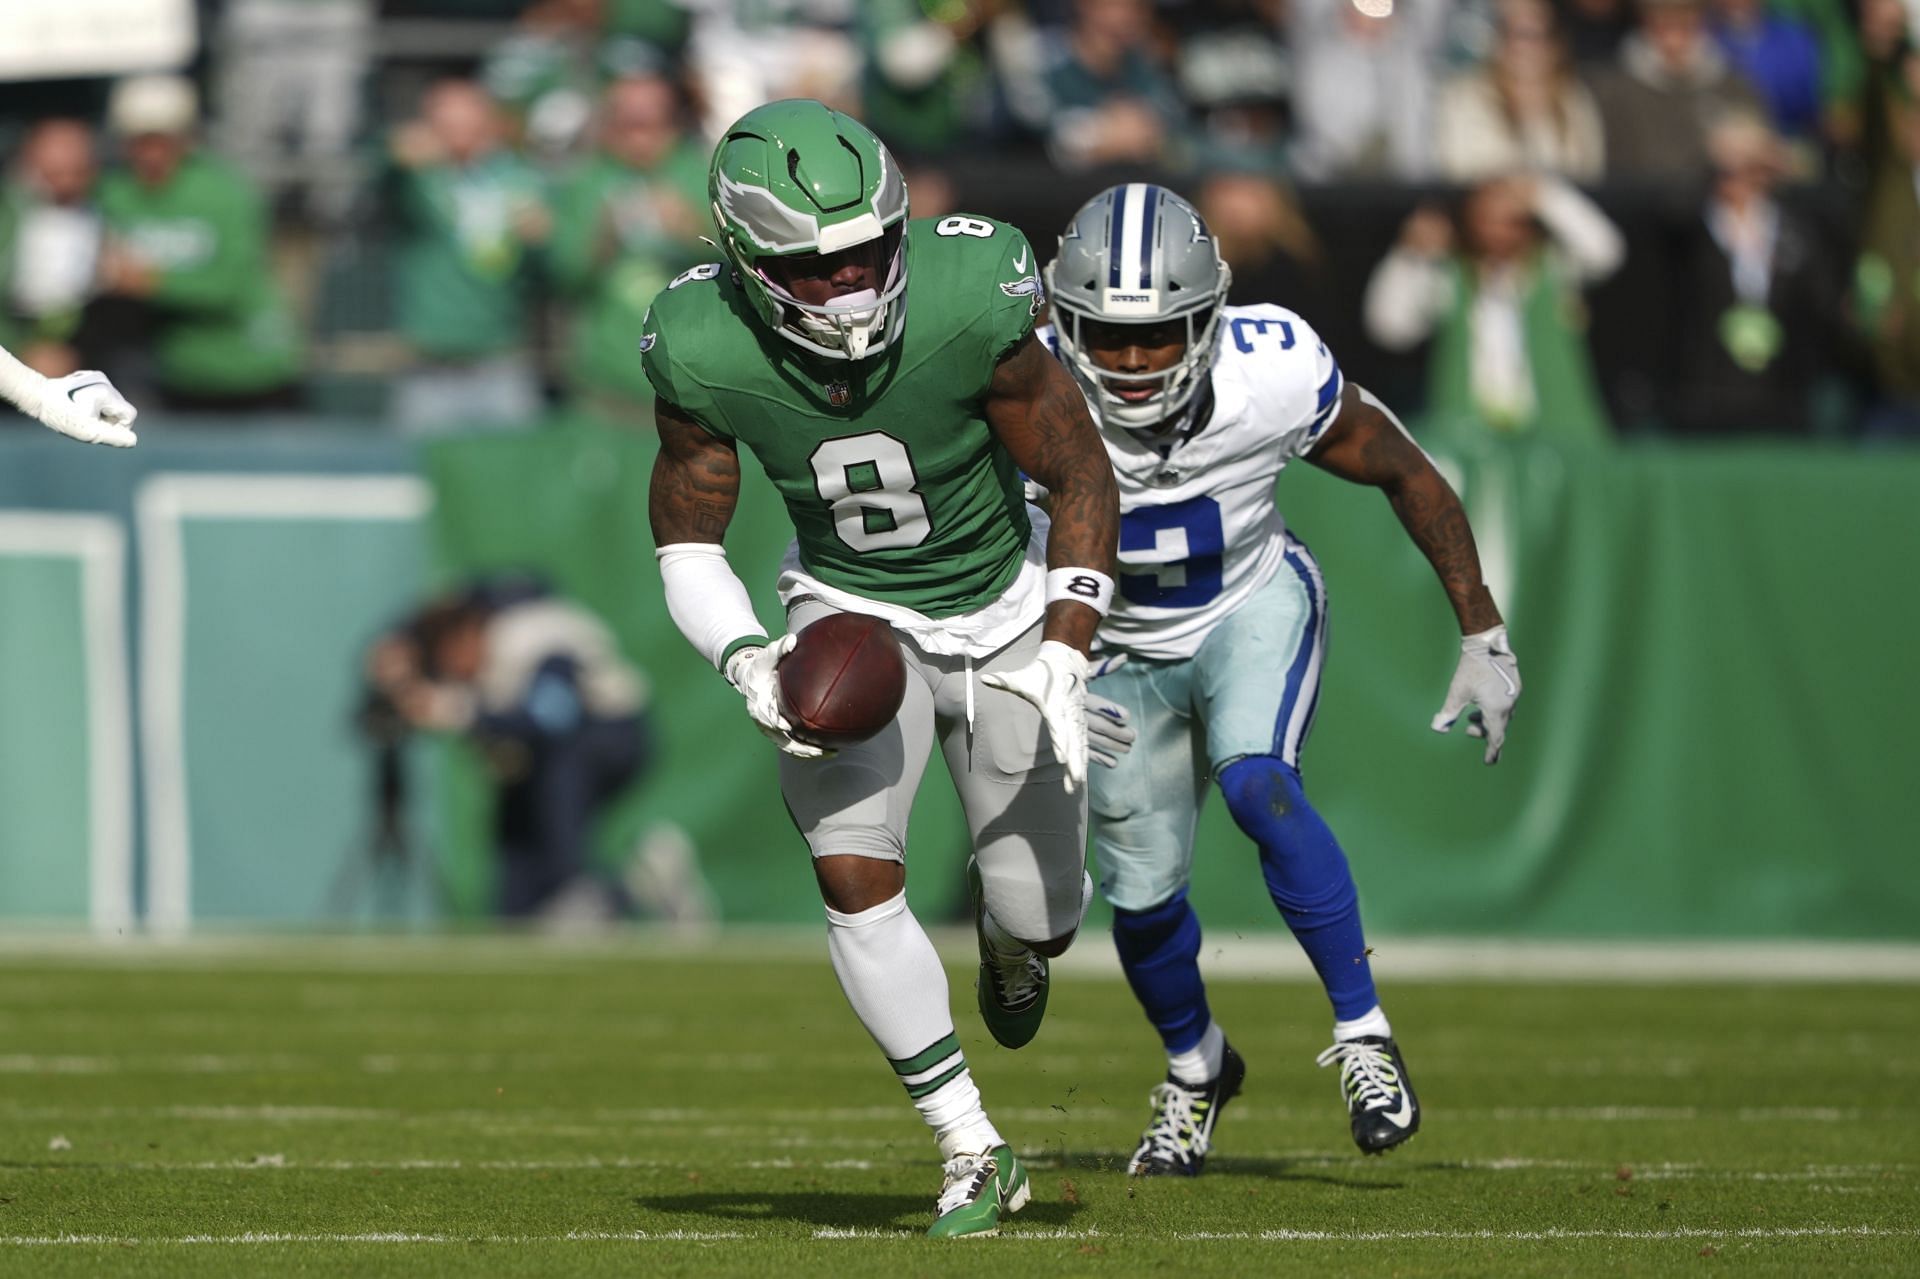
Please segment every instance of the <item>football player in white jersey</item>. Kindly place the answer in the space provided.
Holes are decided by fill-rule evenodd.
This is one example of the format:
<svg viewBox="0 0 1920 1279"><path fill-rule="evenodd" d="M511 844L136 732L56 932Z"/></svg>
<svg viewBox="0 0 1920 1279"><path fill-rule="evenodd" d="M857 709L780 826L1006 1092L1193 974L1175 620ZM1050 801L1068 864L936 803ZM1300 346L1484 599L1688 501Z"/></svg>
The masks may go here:
<svg viewBox="0 0 1920 1279"><path fill-rule="evenodd" d="M51 380L22 363L0 347L0 396L52 429L83 442L104 444L115 447L132 447L138 440L131 428L136 410L116 391L104 375L90 370Z"/></svg>
<svg viewBox="0 0 1920 1279"><path fill-rule="evenodd" d="M1199 1174L1222 1106L1239 1091L1247 1069L1210 1015L1199 968L1200 925L1186 898L1197 818L1210 779L1217 782L1235 822L1256 843L1270 896L1318 972L1334 1008L1334 1042L1318 1061L1338 1065L1353 1138L1367 1154L1391 1150L1418 1130L1419 1110L1403 1058L1374 990L1352 876L1341 848L1302 790L1298 759L1314 718L1327 628L1321 572L1307 548L1291 536L1274 503L1275 479L1294 457L1382 492L1444 586L1463 634L1458 668L1433 728L1443 733L1472 704L1468 733L1486 739L1485 762L1497 761L1521 682L1500 614L1482 578L1471 530L1458 498L1389 409L1343 377L1333 355L1301 317L1277 305L1226 306L1230 275L1203 220L1185 200L1157 185L1112 187L1082 207L1065 232L1047 280L1055 324L1047 339L1092 400L1118 479L1122 512L1116 601L1099 634L1107 672L1095 687L1138 734L1130 752L1124 727L1104 749L1096 718L1091 789L1092 828L1101 887L1115 910L1114 939L1133 991L1165 1042L1169 1074L1152 1092L1153 1118L1128 1166L1133 1175Z"/></svg>

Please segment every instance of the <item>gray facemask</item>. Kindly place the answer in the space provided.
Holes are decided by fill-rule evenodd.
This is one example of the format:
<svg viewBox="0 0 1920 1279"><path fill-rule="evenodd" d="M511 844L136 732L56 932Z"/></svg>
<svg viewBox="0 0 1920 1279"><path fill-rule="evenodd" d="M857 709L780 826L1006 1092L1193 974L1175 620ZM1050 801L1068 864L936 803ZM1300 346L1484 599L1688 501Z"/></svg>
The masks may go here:
<svg viewBox="0 0 1920 1279"><path fill-rule="evenodd" d="M1160 185L1135 183L1109 188L1080 208L1061 238L1058 255L1046 270L1060 352L1096 407L1103 425L1143 431L1180 418L1191 405L1212 363L1220 313L1231 284L1231 271L1219 257L1216 242L1193 206ZM1085 341L1084 326L1089 320L1114 325L1185 324L1186 346L1180 359L1171 368L1151 373L1111 373L1095 363ZM1123 398L1119 390L1147 389L1153 393L1141 399Z"/></svg>

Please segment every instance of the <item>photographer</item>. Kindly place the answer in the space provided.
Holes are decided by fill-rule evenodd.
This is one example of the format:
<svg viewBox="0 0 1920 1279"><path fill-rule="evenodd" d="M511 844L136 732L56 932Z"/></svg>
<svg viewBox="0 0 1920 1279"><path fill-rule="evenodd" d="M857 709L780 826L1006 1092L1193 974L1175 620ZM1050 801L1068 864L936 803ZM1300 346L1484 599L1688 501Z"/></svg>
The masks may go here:
<svg viewBox="0 0 1920 1279"><path fill-rule="evenodd" d="M477 746L497 789L493 826L500 873L498 909L506 917L522 918L564 911L585 895L599 899L601 915L626 908L622 889L595 881L587 863L592 826L602 809L640 775L649 753L645 680L620 654L606 625L592 614L523 578L483 579L450 596L431 601L373 643L366 658L371 706L389 711L363 710L361 723L468 735Z"/></svg>

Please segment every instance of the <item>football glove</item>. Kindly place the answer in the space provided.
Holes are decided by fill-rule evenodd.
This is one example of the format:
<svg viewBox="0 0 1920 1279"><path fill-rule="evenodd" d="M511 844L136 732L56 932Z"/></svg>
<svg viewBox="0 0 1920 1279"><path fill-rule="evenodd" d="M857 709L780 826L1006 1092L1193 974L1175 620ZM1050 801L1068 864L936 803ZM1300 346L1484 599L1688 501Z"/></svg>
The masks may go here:
<svg viewBox="0 0 1920 1279"><path fill-rule="evenodd" d="M1485 763L1492 765L1499 760L1513 708L1523 689L1515 655L1509 643L1505 625L1462 638L1462 654L1441 710L1430 723L1435 732L1446 734L1469 704L1479 707L1469 717L1468 736L1486 739Z"/></svg>
<svg viewBox="0 0 1920 1279"><path fill-rule="evenodd" d="M1109 768L1117 767L1118 756L1130 752L1138 734L1130 725L1130 714L1126 707L1101 696L1090 688L1086 698L1090 762ZM1124 665L1128 659L1125 653L1116 653L1093 658L1088 677L1090 683Z"/></svg>
<svg viewBox="0 0 1920 1279"><path fill-rule="evenodd" d="M1057 757L1065 764L1064 785L1070 793L1084 784L1088 764L1087 681L1088 662L1085 656L1064 642L1043 640L1035 657L1026 665L1011 671L985 673L981 683L1019 696L1039 709Z"/></svg>
<svg viewBox="0 0 1920 1279"><path fill-rule="evenodd" d="M748 714L758 728L786 754L803 759L822 759L833 752L793 737L793 727L782 714L776 669L780 660L796 645L797 635L790 633L768 645L743 647L728 660L724 676L745 698Z"/></svg>
<svg viewBox="0 0 1920 1279"><path fill-rule="evenodd" d="M130 427L138 413L115 389L105 376L96 371L82 371L47 381L34 415L48 427L79 441L123 448L135 446L138 438Z"/></svg>

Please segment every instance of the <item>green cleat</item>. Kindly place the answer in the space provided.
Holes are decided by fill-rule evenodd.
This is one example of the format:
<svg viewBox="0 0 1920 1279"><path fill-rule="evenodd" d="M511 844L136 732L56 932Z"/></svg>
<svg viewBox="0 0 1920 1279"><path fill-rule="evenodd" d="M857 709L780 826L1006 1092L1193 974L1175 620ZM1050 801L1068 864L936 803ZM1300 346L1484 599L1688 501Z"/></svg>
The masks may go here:
<svg viewBox="0 0 1920 1279"><path fill-rule="evenodd" d="M928 1230L929 1238L953 1238L996 1235L1003 1220L1027 1205L1031 1195L1028 1173L1009 1146L1003 1144L984 1154L960 1154L947 1161L944 1168L945 1180L936 1207L936 1219Z"/></svg>
<svg viewBox="0 0 1920 1279"><path fill-rule="evenodd" d="M1010 963L997 955L988 944L984 930L986 911L982 882L976 860L969 859L968 878L975 919L980 965L976 981L977 1000L982 1018L996 1042L1013 1050L1028 1044L1037 1034L1046 1012L1049 984L1049 967L1047 959L1030 950Z"/></svg>

